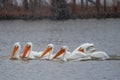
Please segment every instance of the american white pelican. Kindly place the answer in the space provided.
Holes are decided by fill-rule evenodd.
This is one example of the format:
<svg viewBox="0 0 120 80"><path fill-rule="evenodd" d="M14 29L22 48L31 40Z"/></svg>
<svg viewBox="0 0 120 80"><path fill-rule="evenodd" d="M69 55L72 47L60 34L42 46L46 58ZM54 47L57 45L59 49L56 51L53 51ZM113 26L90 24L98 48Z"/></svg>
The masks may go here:
<svg viewBox="0 0 120 80"><path fill-rule="evenodd" d="M83 52L91 57L91 59L99 59L104 60L110 58L107 54L108 53L106 53L102 51L96 51L96 49L94 45L95 44L90 43L86 43L84 44L83 44L73 51L74 52L78 50L78 51Z"/></svg>
<svg viewBox="0 0 120 80"><path fill-rule="evenodd" d="M87 54L91 53L97 50L96 49L94 46L94 44L90 43L85 43L81 45L75 49L72 53L76 53L76 51L83 52Z"/></svg>
<svg viewBox="0 0 120 80"><path fill-rule="evenodd" d="M32 48L33 46L31 42L27 42L27 43L24 48L21 55L21 59L27 58L28 59L36 59L35 55L39 55L39 53L35 51L32 51Z"/></svg>
<svg viewBox="0 0 120 80"><path fill-rule="evenodd" d="M67 57L67 60L86 60L91 59L90 55L88 54L93 52L97 49L95 47L94 49L94 44L90 43L86 43L84 44L83 44L78 47L74 50L73 51L69 57Z"/></svg>
<svg viewBox="0 0 120 80"><path fill-rule="evenodd" d="M63 60L63 61L67 61L67 57L71 55L71 52L68 51L68 47L66 46L62 46L58 52L52 57L52 61L53 60L57 58L59 58Z"/></svg>
<svg viewBox="0 0 120 80"><path fill-rule="evenodd" d="M11 60L16 59L20 59L19 55L20 57L20 52L21 46L19 42L16 42L13 46L12 53L11 51L10 58Z"/></svg>
<svg viewBox="0 0 120 80"><path fill-rule="evenodd" d="M54 54L52 54L54 49L54 45L52 44L48 44L48 45L45 49L44 51L40 52L39 51L40 55L35 55L35 57L40 57L40 59L51 59L53 55Z"/></svg>

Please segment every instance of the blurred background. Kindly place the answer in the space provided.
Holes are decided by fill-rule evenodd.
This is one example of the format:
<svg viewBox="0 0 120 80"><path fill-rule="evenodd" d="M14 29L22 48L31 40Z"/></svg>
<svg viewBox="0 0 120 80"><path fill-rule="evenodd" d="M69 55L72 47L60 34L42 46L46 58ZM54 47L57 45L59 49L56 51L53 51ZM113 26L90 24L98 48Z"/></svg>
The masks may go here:
<svg viewBox="0 0 120 80"><path fill-rule="evenodd" d="M120 0L0 0L0 19L32 19L41 19L45 18L54 19L68 19L85 18L116 18L120 17Z"/></svg>

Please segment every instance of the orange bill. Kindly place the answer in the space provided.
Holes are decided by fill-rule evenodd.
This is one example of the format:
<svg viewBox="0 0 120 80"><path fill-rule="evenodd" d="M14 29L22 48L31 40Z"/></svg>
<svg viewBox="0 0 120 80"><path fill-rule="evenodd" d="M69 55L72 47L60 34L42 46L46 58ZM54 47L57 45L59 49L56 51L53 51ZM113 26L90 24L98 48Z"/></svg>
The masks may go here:
<svg viewBox="0 0 120 80"><path fill-rule="evenodd" d="M45 56L43 55L45 55L52 50L52 47L48 46L43 52L41 56L39 57L41 58Z"/></svg>
<svg viewBox="0 0 120 80"><path fill-rule="evenodd" d="M55 55L55 57L54 55L52 59L55 59L56 58L65 52L65 49L61 48Z"/></svg>
<svg viewBox="0 0 120 80"><path fill-rule="evenodd" d="M80 48L79 47L78 51L83 52L84 52L84 49Z"/></svg>
<svg viewBox="0 0 120 80"><path fill-rule="evenodd" d="M26 45L22 53L21 59L22 57L22 59L26 57L27 54L31 47L30 45Z"/></svg>
<svg viewBox="0 0 120 80"><path fill-rule="evenodd" d="M11 51L10 59L14 59L14 55L15 55L18 49L18 46L15 45L13 48L12 53Z"/></svg>

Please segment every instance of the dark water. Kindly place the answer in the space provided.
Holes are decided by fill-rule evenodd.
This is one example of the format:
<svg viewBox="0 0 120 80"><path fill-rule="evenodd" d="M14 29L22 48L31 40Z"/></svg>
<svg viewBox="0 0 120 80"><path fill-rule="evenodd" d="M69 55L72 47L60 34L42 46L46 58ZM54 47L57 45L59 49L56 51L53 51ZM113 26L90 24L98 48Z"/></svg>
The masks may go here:
<svg viewBox="0 0 120 80"><path fill-rule="evenodd" d="M13 61L9 60L9 55L11 51L12 47L12 45L16 42L20 42L22 46L23 47L27 41L29 41L33 42L34 46L33 45L33 50L37 51L41 51L42 50L46 47L48 43L53 43L55 46L55 53L59 48L60 46L65 45L69 46L69 50L71 51L81 44L87 42L94 43L96 47L100 50L107 52L109 55L120 56L120 46L119 48L120 42L120 19L97 20L92 19L88 20L78 20L58 21L51 21L47 20L37 21L24 21L20 20L6 21L0 21L0 80L27 80L25 79L32 80L52 80L56 79L61 80L109 80L120 80L120 75L119 77L120 71L120 61L118 60L97 61L88 61L59 63L60 62L46 61L36 60L28 62L19 60L17 61Z"/></svg>

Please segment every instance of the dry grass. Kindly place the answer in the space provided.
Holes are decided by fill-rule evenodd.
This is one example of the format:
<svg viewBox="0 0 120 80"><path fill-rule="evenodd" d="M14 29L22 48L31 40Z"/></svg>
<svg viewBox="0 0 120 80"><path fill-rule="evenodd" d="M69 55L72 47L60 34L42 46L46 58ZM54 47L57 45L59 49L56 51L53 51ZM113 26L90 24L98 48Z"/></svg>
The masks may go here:
<svg viewBox="0 0 120 80"><path fill-rule="evenodd" d="M11 18L26 18L27 15L27 17L30 16L28 17L40 18L51 17L52 15L52 14L51 10L49 6L42 5L36 8L26 10L22 7L19 7L15 5L8 3L7 4L6 8L2 9L0 9L0 15L1 19L4 18L10 17ZM76 18L80 17L84 18L89 17L97 17L99 14L100 17L104 17L109 15L109 16L112 17L114 16L111 16L110 15L113 15L113 12L115 16L116 15L120 17L119 12L120 14L120 5L117 6L117 12L115 12L113 6L109 7L106 8L107 11L105 13L104 8L103 6L100 6L100 10L98 15L98 13L96 9L96 6L93 5L86 7L83 8L80 4L78 4L74 6L73 3L70 3L67 5L70 13L71 13L73 17L78 17Z"/></svg>
<svg viewBox="0 0 120 80"><path fill-rule="evenodd" d="M101 5L100 7L99 13L97 12L96 6L93 5L91 5L87 7L85 6L85 7L82 7L79 3L78 5L75 5L75 9L73 10L73 4L72 3L68 4L68 7L71 13L72 12L73 13L73 16L79 16L80 15L80 16L84 16L85 17L86 16L86 17L94 17L95 16L95 17L99 15L101 15L100 17L104 17L108 15L113 15L114 12L114 15L120 14L120 5L119 6L117 6L117 12L114 11L114 6L109 6L109 7L106 7L106 11L104 10L104 6ZM73 11L75 11L73 12ZM120 15L119 16L120 16ZM112 16L111 17L112 17Z"/></svg>

